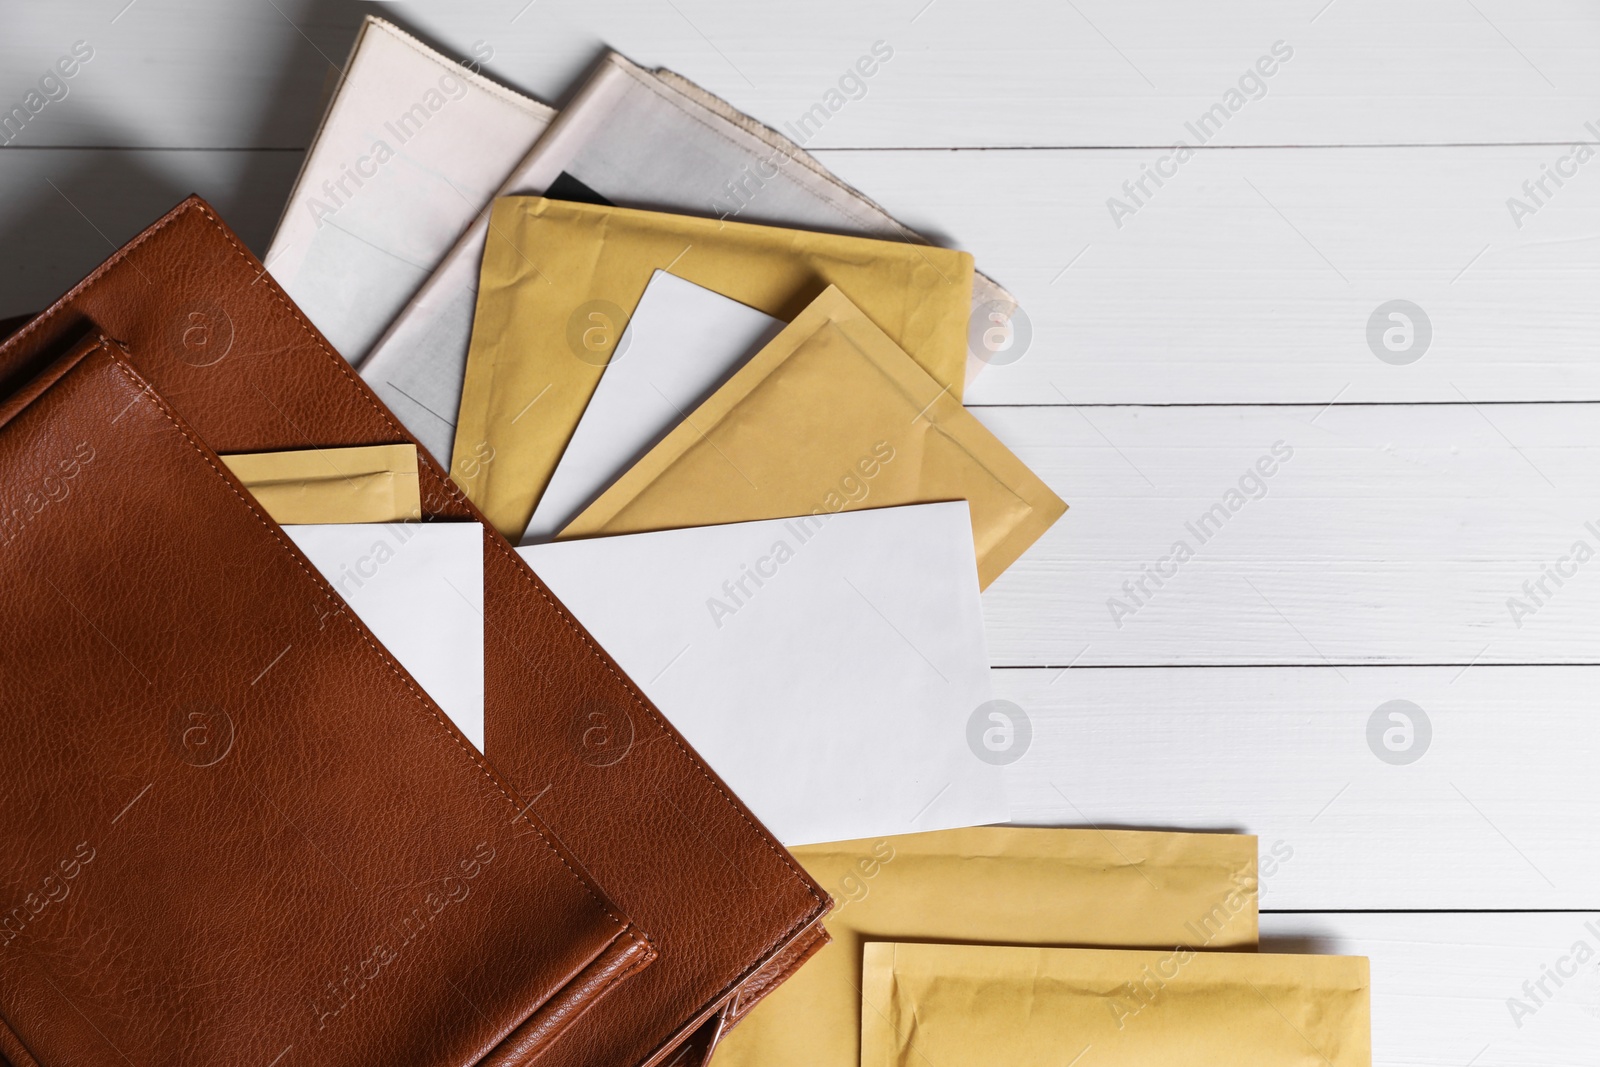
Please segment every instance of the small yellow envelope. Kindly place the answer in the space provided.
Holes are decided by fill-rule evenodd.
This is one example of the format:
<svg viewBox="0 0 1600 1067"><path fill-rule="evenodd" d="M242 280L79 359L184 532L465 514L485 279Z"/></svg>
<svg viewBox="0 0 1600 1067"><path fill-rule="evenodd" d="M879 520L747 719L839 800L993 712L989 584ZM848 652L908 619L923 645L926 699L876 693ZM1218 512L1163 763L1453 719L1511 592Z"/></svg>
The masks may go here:
<svg viewBox="0 0 1600 1067"><path fill-rule="evenodd" d="M497 199L491 216L452 459L452 475L496 527L515 540L523 531L594 390L603 369L655 269L662 269L788 322L830 284L840 285L865 313L959 401L964 383L973 270L970 254L905 242L847 236L529 197ZM487 452L496 458L488 465L471 461Z"/></svg>
<svg viewBox="0 0 1600 1067"><path fill-rule="evenodd" d="M392 522L422 518L415 444L396 444L221 456L224 463L253 495L274 521L283 524Z"/></svg>
<svg viewBox="0 0 1600 1067"><path fill-rule="evenodd" d="M1064 503L950 394L912 361L836 288L831 287L561 532L562 538L720 524L959 499L969 502L981 586L987 587L1067 510Z"/></svg>
<svg viewBox="0 0 1600 1067"><path fill-rule="evenodd" d="M792 848L794 856L836 900L836 909L824 922L834 939L757 1006L717 1045L717 1067L856 1067L859 1051L863 944L875 940L925 940L1061 946L1090 945L1157 948L1183 944L1211 949L1254 949L1258 935L1257 838L1242 835L979 827Z"/></svg>
<svg viewBox="0 0 1600 1067"><path fill-rule="evenodd" d="M1181 1064L1187 1067L1371 1067L1369 963L1360 957L1195 952L1183 947L1148 952L929 944L873 943L865 948L860 1067L988 1067L992 1064L1077 1064L1081 1067L1146 1067L1153 1064Z"/></svg>

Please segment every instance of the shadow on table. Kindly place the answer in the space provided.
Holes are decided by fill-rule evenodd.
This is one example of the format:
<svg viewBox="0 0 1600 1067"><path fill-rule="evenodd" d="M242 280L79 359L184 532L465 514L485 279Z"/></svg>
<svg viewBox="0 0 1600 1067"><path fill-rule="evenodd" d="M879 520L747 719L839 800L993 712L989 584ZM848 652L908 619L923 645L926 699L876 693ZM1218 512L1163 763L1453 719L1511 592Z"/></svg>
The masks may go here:
<svg viewBox="0 0 1600 1067"><path fill-rule="evenodd" d="M1341 952L1337 939L1313 934L1263 935L1259 943L1259 951L1263 953L1280 954L1335 955Z"/></svg>
<svg viewBox="0 0 1600 1067"><path fill-rule="evenodd" d="M116 250L192 192L210 200L253 250L262 251L270 237L299 167L300 153L165 151L111 148L53 148L33 150L0 149L0 180L10 195L0 212L0 319L40 311L98 266ZM120 131L110 128L88 135L107 144L127 139Z"/></svg>
<svg viewBox="0 0 1600 1067"><path fill-rule="evenodd" d="M1218 834L1241 835L1249 832L1237 826L1184 826L1149 823L1124 823L1120 822L1082 823L1065 821L1041 823L1019 823L1015 825L1059 829L1071 829L1105 831L1111 830L1156 833L1197 834Z"/></svg>
<svg viewBox="0 0 1600 1067"><path fill-rule="evenodd" d="M285 1L279 5L294 25L283 28L294 40L270 90L272 104L255 128L241 128L236 145L195 147L0 148L0 180L10 195L0 210L0 320L41 311L106 259L109 255L192 192L207 198L257 255L264 252L298 173L305 143L310 141L365 13L383 13L384 5L330 0ZM91 120L80 141L87 145L128 146L140 138L116 122ZM293 132L290 145L281 144L285 128Z"/></svg>

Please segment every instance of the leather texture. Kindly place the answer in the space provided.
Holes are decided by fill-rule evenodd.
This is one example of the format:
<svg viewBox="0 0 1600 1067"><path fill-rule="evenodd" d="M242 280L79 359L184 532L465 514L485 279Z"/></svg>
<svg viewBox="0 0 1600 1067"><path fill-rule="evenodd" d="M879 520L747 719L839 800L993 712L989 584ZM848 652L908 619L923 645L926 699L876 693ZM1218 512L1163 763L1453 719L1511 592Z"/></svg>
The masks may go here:
<svg viewBox="0 0 1600 1067"><path fill-rule="evenodd" d="M91 335L0 405L0 677L0 894L0 1042L8 1057L44 1065L278 1063L307 1066L529 1064L588 1008L650 962L655 953L245 491L113 344Z"/></svg>
<svg viewBox="0 0 1600 1067"><path fill-rule="evenodd" d="M486 752L527 802L658 948L660 959L579 1018L540 1060L564 1067L623 1067L667 1063L703 1024L732 1003L741 985L796 942L809 939L831 902L559 603L501 536L485 527ZM27 378L64 345L94 329L130 346L133 362L215 452L397 443L414 439L278 289L274 281L202 200L190 198L129 244L70 293L0 347L0 396ZM419 469L425 517L483 520L425 450Z"/></svg>
<svg viewBox="0 0 1600 1067"><path fill-rule="evenodd" d="M807 931L805 936L795 941L741 986L738 996L723 1012L723 1019L718 1036L735 1026L763 999L817 952L833 940L825 928L819 924Z"/></svg>
<svg viewBox="0 0 1600 1067"><path fill-rule="evenodd" d="M810 927L741 985L737 993L698 1035L702 1044L674 1067L702 1067L710 1061L717 1044L725 1034L745 1018L754 1007L832 939L824 926L819 922Z"/></svg>

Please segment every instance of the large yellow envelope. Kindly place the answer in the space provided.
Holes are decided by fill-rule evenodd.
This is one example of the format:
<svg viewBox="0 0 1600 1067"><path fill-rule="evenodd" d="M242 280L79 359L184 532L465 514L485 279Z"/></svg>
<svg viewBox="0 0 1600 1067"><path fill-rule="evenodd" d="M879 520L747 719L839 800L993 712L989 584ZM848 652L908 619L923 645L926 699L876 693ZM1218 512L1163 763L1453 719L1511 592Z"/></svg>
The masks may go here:
<svg viewBox="0 0 1600 1067"><path fill-rule="evenodd" d="M252 494L276 523L287 524L392 522L422 518L415 444L396 444L221 456L224 463Z"/></svg>
<svg viewBox="0 0 1600 1067"><path fill-rule="evenodd" d="M988 586L1067 509L1064 503L942 386L934 381L837 289L831 287L561 532L563 538L806 516L819 523L837 511L963 499L969 503L981 586Z"/></svg>
<svg viewBox="0 0 1600 1067"><path fill-rule="evenodd" d="M838 902L825 925L835 939L760 1003L718 1044L717 1067L856 1067L859 1045L863 945L874 940L930 940L1054 946L1166 947L1182 944L1211 949L1254 949L1258 938L1256 837L1235 835L987 827L903 835L794 848L794 856Z"/></svg>
<svg viewBox="0 0 1600 1067"><path fill-rule="evenodd" d="M973 271L970 254L915 244L525 197L496 200L481 268L480 285L452 458L452 475L495 526L512 539L519 538L653 272L660 268L788 322L830 284L841 286L868 316L959 400L964 382Z"/></svg>
<svg viewBox="0 0 1600 1067"><path fill-rule="evenodd" d="M1185 948L1133 951L879 943L866 945L860 1067L985 1067L992 1065L1077 1064L1081 1067L1145 1067L1170 1063L1192 1067L1371 1067L1369 964L1359 957L1217 953L1197 953Z"/></svg>

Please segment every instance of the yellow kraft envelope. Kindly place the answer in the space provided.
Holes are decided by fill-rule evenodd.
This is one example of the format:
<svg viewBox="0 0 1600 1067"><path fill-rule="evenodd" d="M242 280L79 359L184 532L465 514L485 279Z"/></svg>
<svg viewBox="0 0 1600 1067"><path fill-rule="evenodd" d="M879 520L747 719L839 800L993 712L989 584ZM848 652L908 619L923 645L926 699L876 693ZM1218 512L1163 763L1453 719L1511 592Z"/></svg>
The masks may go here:
<svg viewBox="0 0 1600 1067"><path fill-rule="evenodd" d="M1254 836L1004 827L979 827L799 847L790 851L838 902L825 923L834 940L756 1006L717 1046L716 1067L856 1067L859 1051L863 944L878 940L927 940L1063 946L1086 945L1157 948L1183 944L1210 949L1255 949L1258 936L1257 840Z"/></svg>
<svg viewBox="0 0 1600 1067"><path fill-rule="evenodd" d="M981 587L987 587L1066 511L1066 505L952 396L949 389L935 382L837 289L831 287L561 532L561 538L688 527L810 515L819 523L837 511L963 499L969 503Z"/></svg>
<svg viewBox="0 0 1600 1067"><path fill-rule="evenodd" d="M1080 1067L1146 1067L1153 1064L1181 1064L1185 1067L1371 1067L1369 963L1361 957L1219 953L1198 953L1186 948L1144 951L876 943L865 946L861 1067L988 1067L993 1064L1076 1064Z"/></svg>
<svg viewBox="0 0 1600 1067"><path fill-rule="evenodd" d="M847 236L528 197L497 199L486 245L452 458L452 475L499 530L519 539L586 406L617 341L655 269L661 269L789 322L831 283L841 286L867 315L959 400L964 382L973 272L970 254L898 241Z"/></svg>
<svg viewBox="0 0 1600 1067"><path fill-rule="evenodd" d="M278 524L358 523L421 520L421 507L415 444L396 444L221 456L222 460Z"/></svg>

